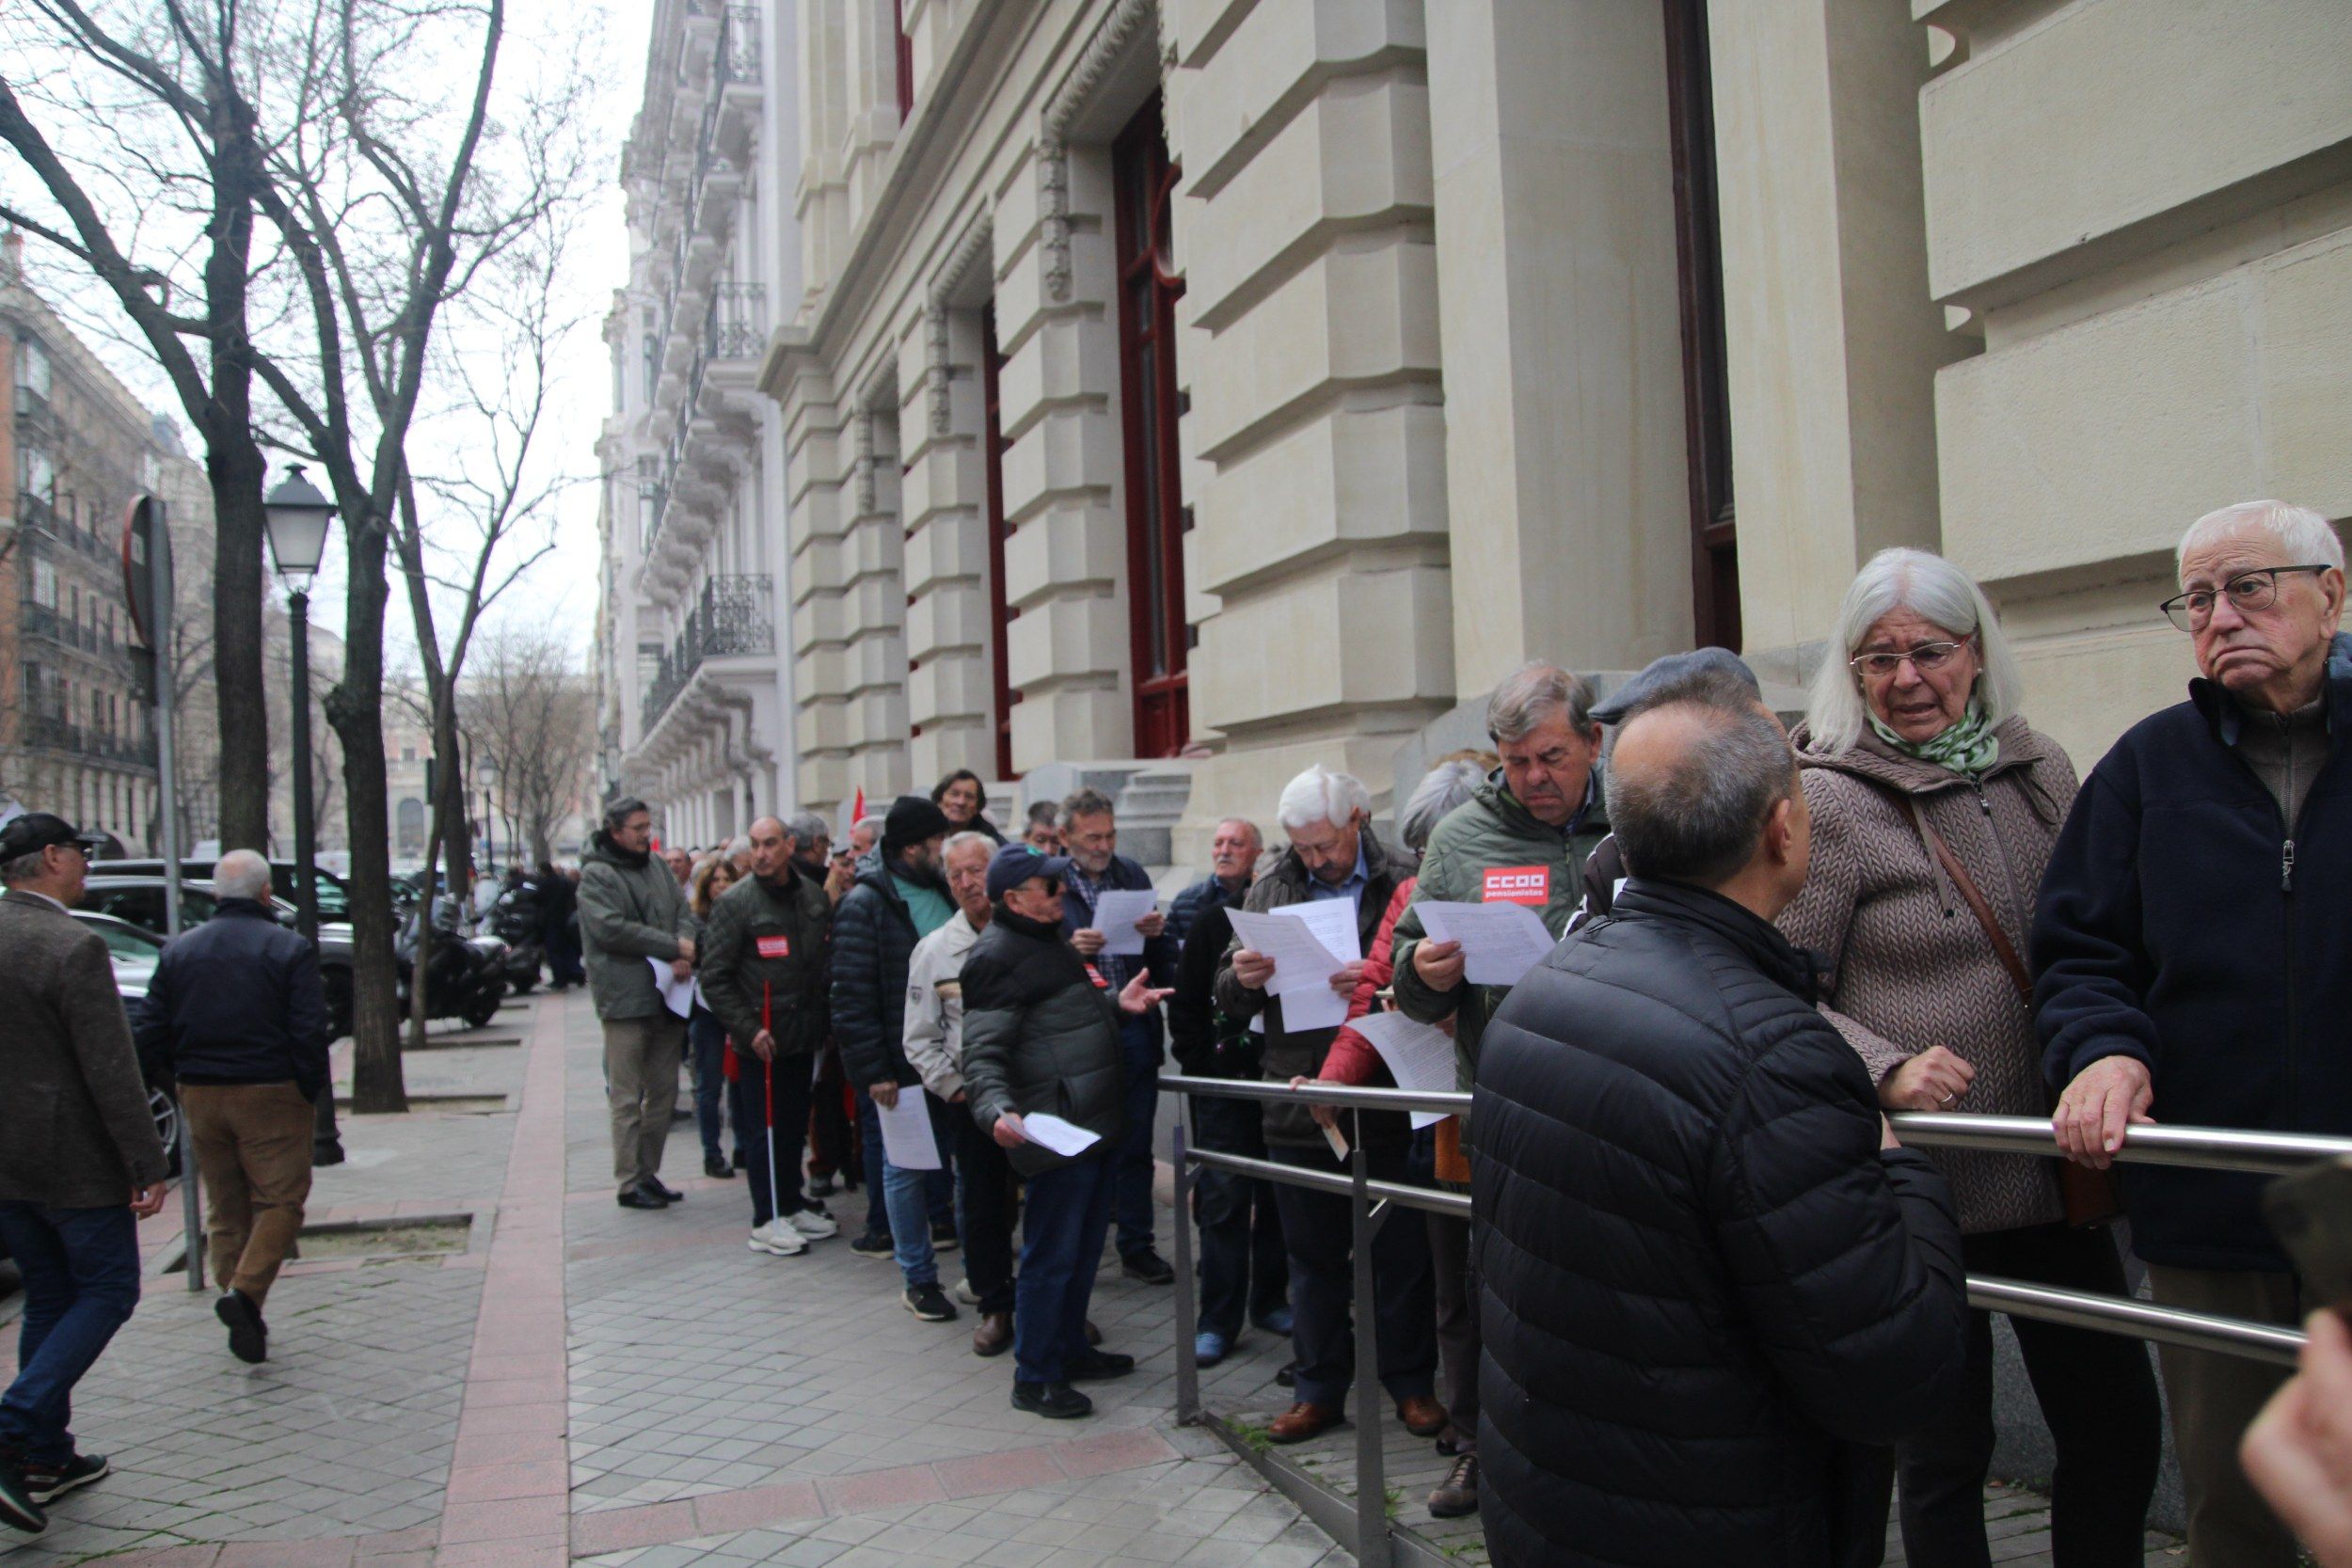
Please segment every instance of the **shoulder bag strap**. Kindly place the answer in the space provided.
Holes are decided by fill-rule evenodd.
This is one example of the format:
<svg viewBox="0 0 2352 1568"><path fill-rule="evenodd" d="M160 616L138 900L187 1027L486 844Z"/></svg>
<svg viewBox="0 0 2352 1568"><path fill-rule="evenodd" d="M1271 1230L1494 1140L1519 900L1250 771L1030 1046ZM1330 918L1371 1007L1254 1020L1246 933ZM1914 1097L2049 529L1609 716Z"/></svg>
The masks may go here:
<svg viewBox="0 0 2352 1568"><path fill-rule="evenodd" d="M2009 975L2022 1002L2031 1007L2032 985L2030 974L2017 949L2001 928L1987 900L1947 843L1930 827L1916 796L1905 792L1904 800L1918 834L1973 913Z"/></svg>

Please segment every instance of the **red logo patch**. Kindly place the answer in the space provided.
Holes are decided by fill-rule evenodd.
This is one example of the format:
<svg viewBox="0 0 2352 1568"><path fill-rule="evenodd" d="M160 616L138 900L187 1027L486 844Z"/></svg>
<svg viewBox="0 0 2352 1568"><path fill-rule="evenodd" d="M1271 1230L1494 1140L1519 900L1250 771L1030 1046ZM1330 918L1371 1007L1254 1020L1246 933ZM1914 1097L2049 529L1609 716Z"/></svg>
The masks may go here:
<svg viewBox="0 0 2352 1568"><path fill-rule="evenodd" d="M791 952L788 936L779 935L759 936L755 939L756 957L765 959L779 959L788 958Z"/></svg>
<svg viewBox="0 0 2352 1568"><path fill-rule="evenodd" d="M1109 983L1094 963L1089 962L1085 965L1087 974L1095 987L1104 990L1109 989Z"/></svg>
<svg viewBox="0 0 2352 1568"><path fill-rule="evenodd" d="M1548 904L1550 868L1541 865L1490 868L1484 873L1483 902L1506 902L1539 907Z"/></svg>

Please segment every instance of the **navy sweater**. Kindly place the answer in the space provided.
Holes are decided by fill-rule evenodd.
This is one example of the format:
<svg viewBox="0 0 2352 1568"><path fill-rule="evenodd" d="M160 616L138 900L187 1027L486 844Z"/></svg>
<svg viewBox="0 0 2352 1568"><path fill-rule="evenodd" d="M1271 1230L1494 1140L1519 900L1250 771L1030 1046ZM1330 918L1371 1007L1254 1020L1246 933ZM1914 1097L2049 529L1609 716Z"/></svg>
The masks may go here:
<svg viewBox="0 0 2352 1568"><path fill-rule="evenodd" d="M2178 1124L2337 1134L2352 1133L2352 637L2337 636L2326 674L2331 751L2295 824L2285 823L2271 793L2236 751L2241 713L2224 689L2194 680L2188 701L2152 716L2127 732L2087 779L2052 855L2041 890L2033 936L2037 1016L2047 1079L2059 1089L2097 1058L2122 1053L2149 1065L2153 1087L2153 1117ZM2290 1266L2258 1212L2263 1177L2143 1165L2122 1166L2135 1251L2153 1263L2213 1269L2286 1271Z"/></svg>

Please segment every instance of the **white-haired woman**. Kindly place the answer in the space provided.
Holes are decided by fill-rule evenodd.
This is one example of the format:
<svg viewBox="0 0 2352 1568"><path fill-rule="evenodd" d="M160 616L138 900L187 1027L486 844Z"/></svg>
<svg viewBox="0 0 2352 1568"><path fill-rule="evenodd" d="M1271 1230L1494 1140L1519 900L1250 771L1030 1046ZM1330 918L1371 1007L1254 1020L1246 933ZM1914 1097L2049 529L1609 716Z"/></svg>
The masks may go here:
<svg viewBox="0 0 2352 1568"><path fill-rule="evenodd" d="M1886 1109L2047 1115L2024 962L2037 890L2077 781L2068 756L2019 714L2020 674L1989 604L1970 578L1938 555L1899 547L1877 554L1849 586L1804 723L1793 734L1813 829L1807 886L1778 923L1791 941L1827 956L1821 1006L1863 1058ZM2058 1568L2137 1564L2159 1454L2157 1399L2146 1352L2138 1341L2019 1318L2011 1323L2056 1446L2051 1547ZM1968 1271L2111 1295L2127 1293L2114 1240L2106 1225L2071 1225L2053 1161L1974 1151L1932 1151L1956 1196ZM1971 1314L1969 1384L1955 1406L1898 1448L1906 1560L1919 1568L1988 1563L1980 1494L1994 1449L1990 1316Z"/></svg>

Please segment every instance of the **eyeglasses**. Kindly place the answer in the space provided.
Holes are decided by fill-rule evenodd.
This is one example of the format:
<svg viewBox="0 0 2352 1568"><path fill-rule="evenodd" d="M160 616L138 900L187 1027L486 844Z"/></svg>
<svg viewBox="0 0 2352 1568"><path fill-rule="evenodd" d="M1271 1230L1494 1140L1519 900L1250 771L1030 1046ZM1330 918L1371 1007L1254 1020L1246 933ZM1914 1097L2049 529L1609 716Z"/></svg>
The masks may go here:
<svg viewBox="0 0 2352 1568"><path fill-rule="evenodd" d="M1848 661L1858 675L1872 679L1891 679L1906 660L1918 672L1926 673L1943 670L1967 644L1966 641L1924 642L1903 652L1874 652L1858 655Z"/></svg>
<svg viewBox="0 0 2352 1568"><path fill-rule="evenodd" d="M2226 594L2233 607L2241 613L2253 613L2269 608L2276 602L2279 577L2282 574L2323 573L2334 568L2325 562L2261 568L2241 573L2226 581L2219 590L2206 589L2192 590L2163 602L2158 608L2179 630L2193 634L2208 625L2218 594Z"/></svg>

